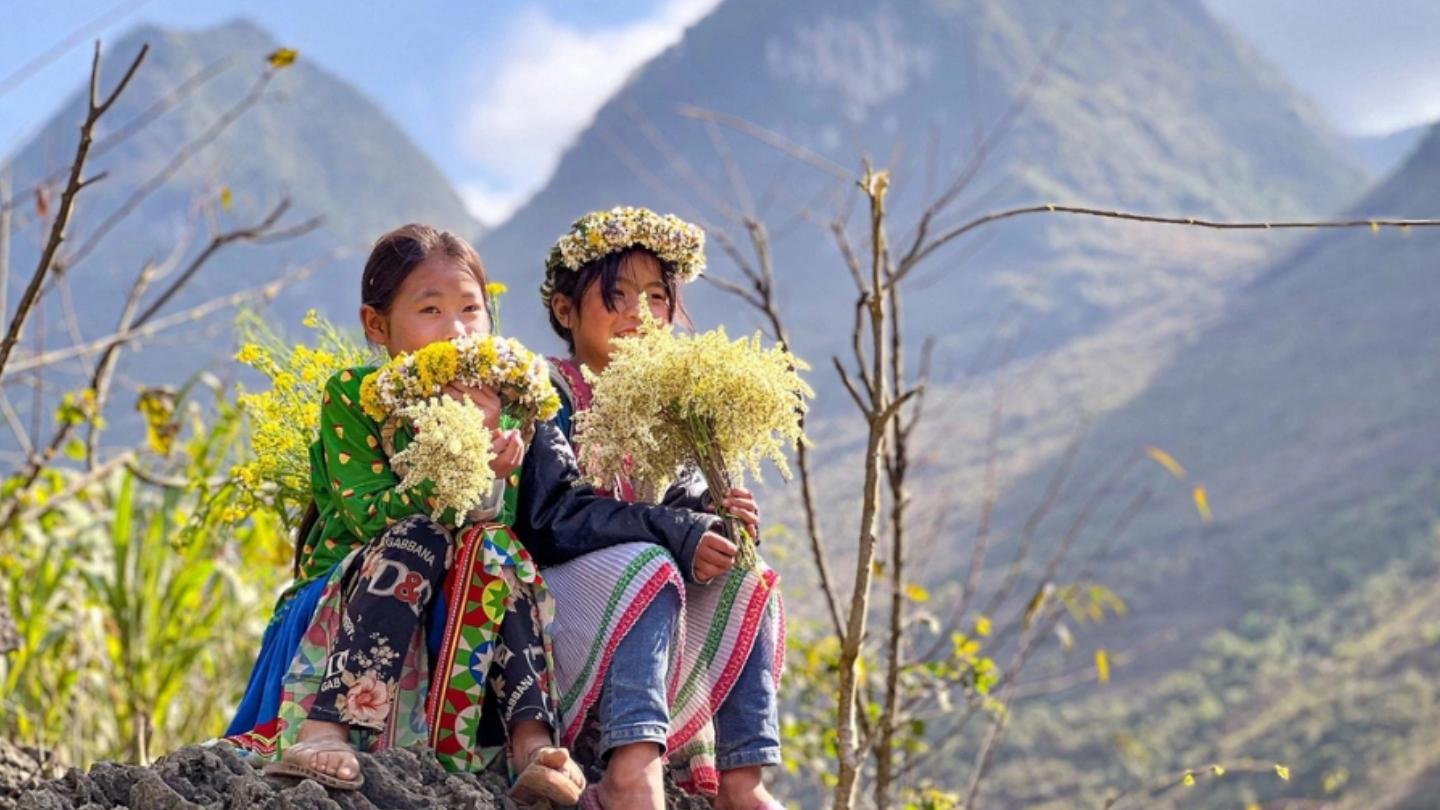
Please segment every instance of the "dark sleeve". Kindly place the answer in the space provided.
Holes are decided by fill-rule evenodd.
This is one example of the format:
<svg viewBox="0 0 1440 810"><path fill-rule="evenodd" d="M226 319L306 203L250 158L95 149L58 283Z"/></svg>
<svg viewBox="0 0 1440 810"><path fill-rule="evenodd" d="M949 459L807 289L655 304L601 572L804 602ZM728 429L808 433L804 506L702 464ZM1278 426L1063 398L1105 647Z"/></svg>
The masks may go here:
<svg viewBox="0 0 1440 810"><path fill-rule="evenodd" d="M693 581L694 555L703 534L721 523L715 515L667 506L626 502L596 493L593 487L583 483L569 442L552 423L539 424L522 466L515 531L526 548L541 566L560 564L594 550L629 542L649 542L664 546L671 551L687 581Z"/></svg>
<svg viewBox="0 0 1440 810"><path fill-rule="evenodd" d="M713 504L703 475L693 467L686 467L677 479L666 491L661 500L662 505L672 507L683 508L699 512L713 512Z"/></svg>

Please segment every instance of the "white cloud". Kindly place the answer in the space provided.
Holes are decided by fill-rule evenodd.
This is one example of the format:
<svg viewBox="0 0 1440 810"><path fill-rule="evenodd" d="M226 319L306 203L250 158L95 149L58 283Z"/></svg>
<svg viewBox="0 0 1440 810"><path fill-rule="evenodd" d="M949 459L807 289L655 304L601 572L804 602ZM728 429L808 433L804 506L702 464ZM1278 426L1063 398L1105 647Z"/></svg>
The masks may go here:
<svg viewBox="0 0 1440 810"><path fill-rule="evenodd" d="M564 149L635 70L679 40L686 28L710 12L720 0L664 0L650 16L610 28L582 30L541 10L530 10L519 16L508 32L495 39L503 44L476 68L474 102L463 120L460 149L487 179L468 181L465 197L473 212L493 226L502 220L484 214L484 210L508 214L546 181Z"/></svg>
<svg viewBox="0 0 1440 810"><path fill-rule="evenodd" d="M465 182L458 185L458 191L464 204L470 213L488 227L493 227L505 221L524 201L526 196L524 192L518 193L494 189L482 182Z"/></svg>

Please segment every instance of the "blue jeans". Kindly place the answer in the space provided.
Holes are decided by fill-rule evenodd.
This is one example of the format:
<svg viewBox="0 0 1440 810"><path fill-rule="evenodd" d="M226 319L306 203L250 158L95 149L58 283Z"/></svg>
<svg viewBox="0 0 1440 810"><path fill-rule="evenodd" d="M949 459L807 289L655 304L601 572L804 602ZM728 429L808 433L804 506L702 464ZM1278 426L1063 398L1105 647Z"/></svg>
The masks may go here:
<svg viewBox="0 0 1440 810"><path fill-rule="evenodd" d="M616 747L639 742L653 742L665 751L669 722L666 688L670 650L676 622L680 621L678 594L667 588L648 606L615 650L605 681L597 711L601 734L599 748L604 758ZM775 641L768 618L732 690L715 714L717 768L722 771L750 766L779 764L781 760L776 693L774 679Z"/></svg>

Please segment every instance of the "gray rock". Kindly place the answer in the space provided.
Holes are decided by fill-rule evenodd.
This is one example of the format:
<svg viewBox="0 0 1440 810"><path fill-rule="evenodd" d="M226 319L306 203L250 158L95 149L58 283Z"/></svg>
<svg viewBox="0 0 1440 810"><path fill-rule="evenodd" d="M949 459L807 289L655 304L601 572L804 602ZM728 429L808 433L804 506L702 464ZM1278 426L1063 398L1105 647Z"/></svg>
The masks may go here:
<svg viewBox="0 0 1440 810"><path fill-rule="evenodd" d="M15 760L10 778L1 781L0 810L108 810L113 807L134 810L417 810L432 808L463 808L467 810L516 810L506 795L506 779L499 773L476 775L447 773L428 750L390 750L377 755L359 755L367 784L358 792L329 791L314 781L265 776L229 747L190 746L170 754L148 767L100 762L88 774L73 769L62 778L41 783L34 778L40 767L12 747L0 748L0 765Z"/></svg>
<svg viewBox="0 0 1440 810"><path fill-rule="evenodd" d="M266 776L229 747L190 746L171 753L148 767L100 762L87 773L73 769L62 778L38 784L28 783L11 787L19 802L0 793L1 810L222 810L519 810L507 795L508 781L503 773L453 774L446 772L428 749L392 749L376 755L359 754L366 783L358 792L328 790L315 781ZM709 804L699 797L686 796L670 785L668 810L709 810Z"/></svg>
<svg viewBox="0 0 1440 810"><path fill-rule="evenodd" d="M4 740L0 740L0 810L8 810L15 806L15 802L23 790L38 783L42 764L26 751Z"/></svg>
<svg viewBox="0 0 1440 810"><path fill-rule="evenodd" d="M132 808L146 808L146 810L206 810L203 806L189 801L167 784L157 773L152 771L143 775L131 788L128 806Z"/></svg>

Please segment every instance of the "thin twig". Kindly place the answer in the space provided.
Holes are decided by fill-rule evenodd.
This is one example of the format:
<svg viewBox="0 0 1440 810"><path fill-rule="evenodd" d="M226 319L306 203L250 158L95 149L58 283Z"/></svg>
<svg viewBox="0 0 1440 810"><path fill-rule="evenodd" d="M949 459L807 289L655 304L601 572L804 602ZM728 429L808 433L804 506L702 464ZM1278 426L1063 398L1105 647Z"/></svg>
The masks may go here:
<svg viewBox="0 0 1440 810"><path fill-rule="evenodd" d="M857 179L852 172L802 146L794 143L774 132L739 117L716 112L692 105L682 105L679 111L681 115L704 121L710 121L738 131L790 155L799 160L841 180L853 182Z"/></svg>
<svg viewBox="0 0 1440 810"><path fill-rule="evenodd" d="M223 114L201 135L181 148L162 169L138 187L125 202L100 224L74 254L66 258L65 264L67 268L73 267L89 255L114 228L138 208L140 204L165 183L196 154L211 143L240 118L242 114L259 101L264 91L276 74L276 69L270 68L263 72L245 96Z"/></svg>
<svg viewBox="0 0 1440 810"><path fill-rule="evenodd" d="M930 204L919 219L911 245L897 264L897 271L892 283L899 283L916 266L917 255L925 243L925 239L935 218L951 205L970 184L985 164L995 144L1005 137L1023 110L1028 106L1035 91L1050 68L1068 32L1068 26L1058 30L1044 50L1042 57L1033 68L1018 92L1011 100L1007 108L986 133L977 139L969 161L943 193Z"/></svg>
<svg viewBox="0 0 1440 810"><path fill-rule="evenodd" d="M946 244L984 225L1008 219L1036 214L1058 214L1220 230L1272 230L1369 228L1376 230L1383 228L1407 229L1412 227L1425 228L1440 226L1440 219L1396 219L1392 218L1325 220L1265 221L1225 221L1191 217L1164 216L1070 205L1047 204L1018 207L986 214L947 231L934 239L918 252L914 264L918 263Z"/></svg>
<svg viewBox="0 0 1440 810"><path fill-rule="evenodd" d="M193 278L215 253L232 243L241 241L256 242L268 241L265 236L290 207L290 200L286 198L276 205L261 222L253 226L233 230L216 236L166 288L160 295L135 318L135 325L142 326L146 323ZM322 220L316 217L279 232L280 237L287 239L307 233L320 226Z"/></svg>
<svg viewBox="0 0 1440 810"><path fill-rule="evenodd" d="M13 219L10 208L12 202L10 181L8 175L0 173L0 323L4 322L8 313L8 295L11 241Z"/></svg>
<svg viewBox="0 0 1440 810"><path fill-rule="evenodd" d="M138 459L132 453L125 463L125 468L139 479L153 486L180 491L190 490L197 483L191 479L166 476L147 470L138 463ZM224 476L217 476L202 481L203 485L209 488L214 489L229 483L231 479Z"/></svg>
<svg viewBox="0 0 1440 810"><path fill-rule="evenodd" d="M648 118L644 117L633 104L626 104L624 110L640 132L662 156L675 174L683 180L723 216L734 222L739 222L742 216L696 172L685 159L682 153L671 144Z"/></svg>
<svg viewBox="0 0 1440 810"><path fill-rule="evenodd" d="M97 159L122 144L146 128L151 123L190 96L193 92L230 67L235 61L235 57L226 57L207 65L125 124L96 142L91 150L90 159ZM41 180L39 186L50 187L63 180L69 169L60 169ZM0 202L0 211L8 212L19 202L14 200Z"/></svg>
<svg viewBox="0 0 1440 810"><path fill-rule="evenodd" d="M102 350L112 345L127 343L153 336L168 329L197 321L214 312L256 300L273 299L285 287L302 280L312 274L315 268L311 265L297 269L265 284L234 293L210 299L184 311L158 318L143 327L134 326L123 332L119 332L94 340L83 346L73 346L26 358L13 364L12 369L14 374L46 367L80 356Z"/></svg>
<svg viewBox="0 0 1440 810"><path fill-rule="evenodd" d="M131 328L135 320L135 312L143 295L157 271L154 263L146 262L132 286L118 321L116 331L123 332ZM120 355L120 344L112 344L105 349L106 354L97 367L95 378L95 411L102 414L109 395L113 368ZM94 468L99 432L98 420L90 420L87 425L85 462L87 467Z"/></svg>
<svg viewBox="0 0 1440 810"><path fill-rule="evenodd" d="M75 477L63 490L48 497L44 503L33 506L18 515L17 521L21 524L33 523L48 514L61 504L87 489L97 481L104 478L119 467L128 465L134 457L134 451L126 451L102 463Z"/></svg>
<svg viewBox="0 0 1440 810"><path fill-rule="evenodd" d="M7 394L0 388L0 411L10 428L22 450L25 458L29 459L34 453L34 446L29 434L25 429Z"/></svg>

